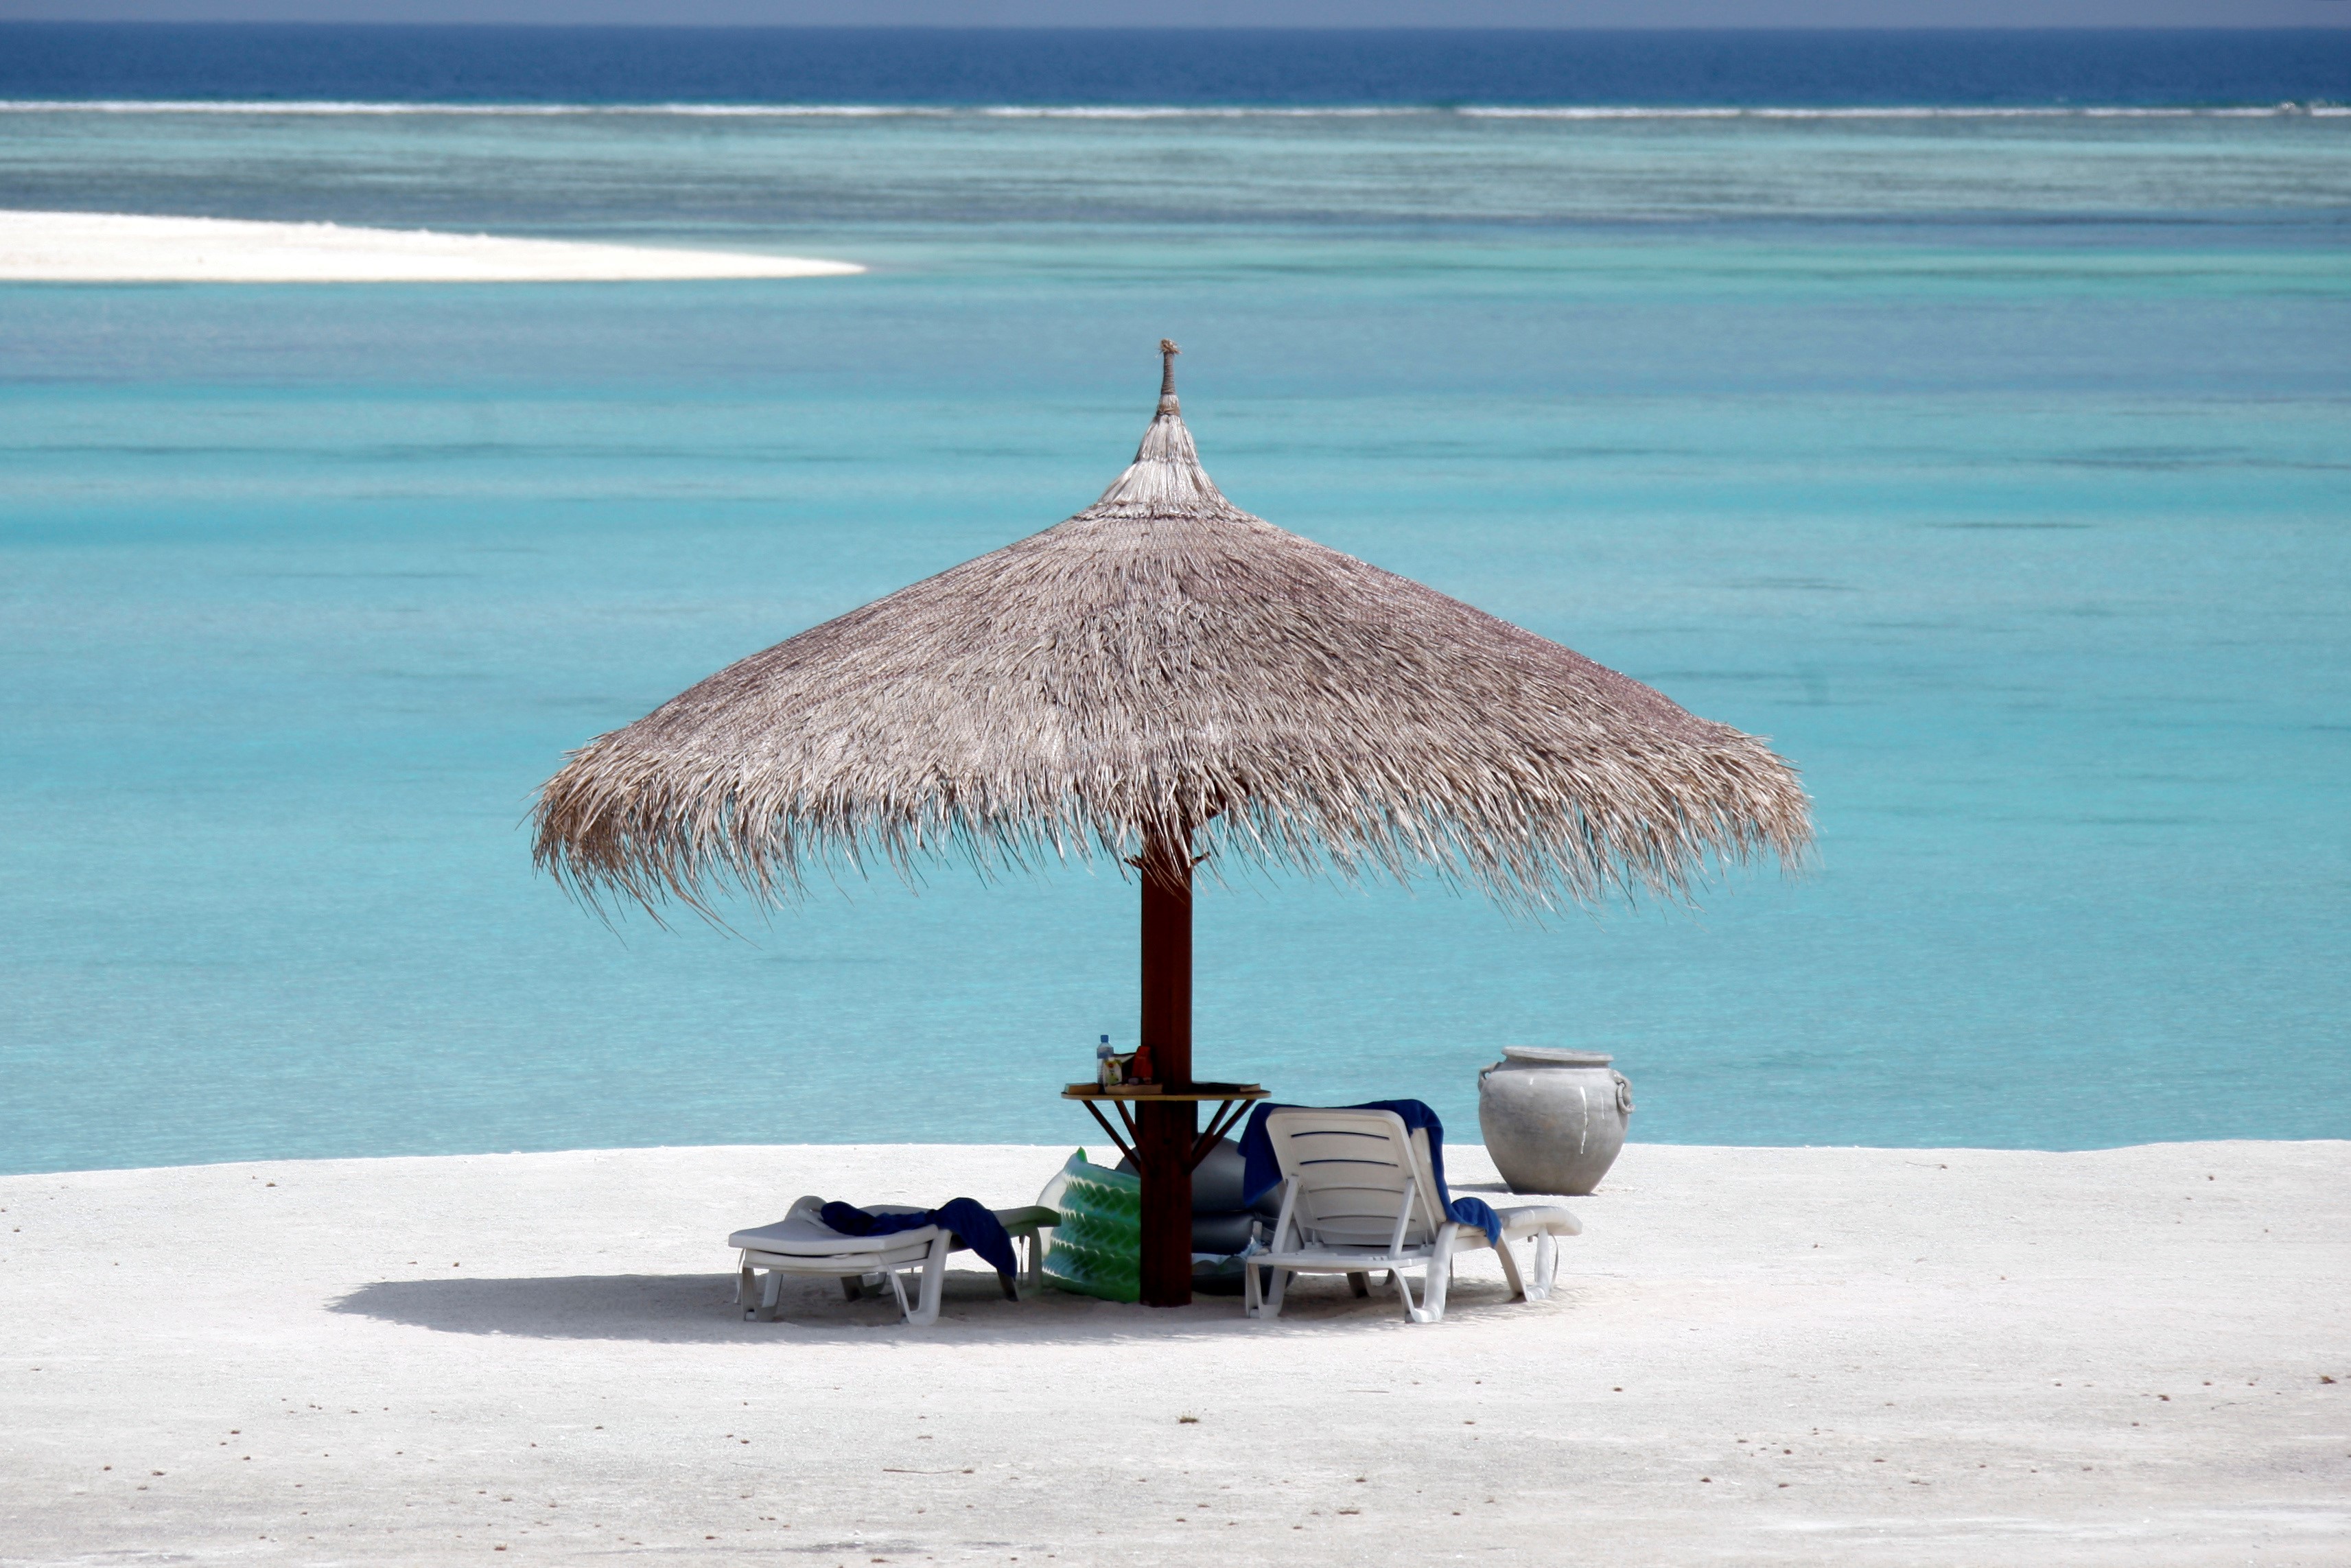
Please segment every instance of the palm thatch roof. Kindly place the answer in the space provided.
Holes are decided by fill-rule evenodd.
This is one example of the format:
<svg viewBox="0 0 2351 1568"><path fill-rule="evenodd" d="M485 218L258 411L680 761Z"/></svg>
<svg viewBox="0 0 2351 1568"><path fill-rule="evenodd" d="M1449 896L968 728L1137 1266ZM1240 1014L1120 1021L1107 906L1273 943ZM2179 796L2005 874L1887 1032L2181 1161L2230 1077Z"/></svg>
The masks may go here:
<svg viewBox="0 0 2351 1568"><path fill-rule="evenodd" d="M1655 690L1446 595L1272 526L1228 503L1201 467L1173 390L1172 357L1159 405L1133 463L1094 504L1059 525L930 578L736 663L635 722L581 747L540 792L535 858L590 901L680 899L697 908L730 885L769 901L796 895L810 875L952 854L987 869L1053 858L1179 853L1173 845L1309 871L1426 874L1476 885L1510 908L1540 909L1642 891L1681 894L1714 863L1803 855L1811 832L1807 800L1790 767L1761 740L1690 714Z"/></svg>

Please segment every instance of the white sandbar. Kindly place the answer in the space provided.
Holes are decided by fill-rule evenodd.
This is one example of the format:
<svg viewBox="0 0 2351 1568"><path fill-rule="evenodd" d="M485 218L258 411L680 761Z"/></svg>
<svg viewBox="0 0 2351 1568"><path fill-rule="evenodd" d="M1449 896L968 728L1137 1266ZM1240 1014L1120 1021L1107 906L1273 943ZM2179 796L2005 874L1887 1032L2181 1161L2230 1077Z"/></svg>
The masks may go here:
<svg viewBox="0 0 2351 1568"><path fill-rule="evenodd" d="M788 256L302 224L107 214L0 211L0 281L296 283L408 282L533 282L797 277L853 274L865 270L855 264Z"/></svg>
<svg viewBox="0 0 2351 1568"><path fill-rule="evenodd" d="M1443 1324L1417 1326L1335 1280L1301 1281L1279 1324L1247 1323L1229 1300L1165 1312L1056 1295L1009 1305L982 1273L954 1273L941 1322L919 1332L815 1283L787 1297L786 1322L747 1323L733 1306L729 1229L777 1218L804 1190L863 1199L1028 1201L1067 1149L950 1146L708 1148L240 1166L0 1177L0 1562L576 1563L635 1552L676 1562L1348 1564L1455 1559L1527 1564L2179 1564L2351 1562L2351 1142L2171 1145L2088 1154L1634 1146L1583 1217L1553 1301L1509 1303L1489 1253L1464 1270ZM1448 1150L1459 1186L1492 1179L1480 1150Z"/></svg>

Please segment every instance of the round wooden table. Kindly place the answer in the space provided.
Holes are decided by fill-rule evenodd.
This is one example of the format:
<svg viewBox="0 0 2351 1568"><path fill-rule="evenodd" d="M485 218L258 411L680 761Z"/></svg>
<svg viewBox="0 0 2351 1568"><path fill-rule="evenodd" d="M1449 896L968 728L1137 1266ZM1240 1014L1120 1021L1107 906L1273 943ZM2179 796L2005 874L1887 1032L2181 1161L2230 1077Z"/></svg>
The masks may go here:
<svg viewBox="0 0 2351 1568"><path fill-rule="evenodd" d="M1256 1083L1195 1082L1184 1090L1166 1089L1157 1085L1122 1085L1107 1088L1089 1082L1066 1085L1061 1097L1082 1103L1120 1151L1142 1173L1145 1166L1135 1151L1140 1134L1130 1105L1218 1103L1218 1109L1211 1114L1207 1129L1198 1134L1183 1168L1187 1172L1196 1168L1218 1142L1235 1127L1252 1103L1269 1098L1269 1092ZM1100 1108L1106 1102L1117 1111L1120 1125L1114 1127Z"/></svg>

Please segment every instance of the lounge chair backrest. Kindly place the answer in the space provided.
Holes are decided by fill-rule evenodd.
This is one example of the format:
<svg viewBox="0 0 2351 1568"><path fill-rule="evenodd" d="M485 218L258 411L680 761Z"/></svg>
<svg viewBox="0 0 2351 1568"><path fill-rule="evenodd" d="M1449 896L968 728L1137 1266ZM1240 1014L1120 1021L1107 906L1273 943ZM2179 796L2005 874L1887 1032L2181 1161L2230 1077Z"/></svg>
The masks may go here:
<svg viewBox="0 0 2351 1568"><path fill-rule="evenodd" d="M1445 1219L1439 1211L1425 1134L1406 1131L1400 1116L1389 1111L1288 1108L1270 1113L1266 1125L1282 1175L1298 1182L1296 1220L1309 1234L1326 1245L1385 1247L1395 1235L1398 1209L1407 1187L1418 1184L1404 1238L1405 1246L1425 1245L1433 1240Z"/></svg>

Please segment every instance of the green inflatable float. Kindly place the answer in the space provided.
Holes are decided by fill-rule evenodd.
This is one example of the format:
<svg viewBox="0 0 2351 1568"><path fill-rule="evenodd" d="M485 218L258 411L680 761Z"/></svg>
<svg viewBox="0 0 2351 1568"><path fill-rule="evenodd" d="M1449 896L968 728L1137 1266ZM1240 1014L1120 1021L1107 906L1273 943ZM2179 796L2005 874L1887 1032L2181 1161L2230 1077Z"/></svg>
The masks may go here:
<svg viewBox="0 0 2351 1568"><path fill-rule="evenodd" d="M1113 1301L1134 1302L1140 1296L1140 1181L1137 1176L1093 1165L1080 1148L1040 1196L1040 1203L1059 1212L1061 1221L1053 1228L1042 1270L1048 1282L1062 1290Z"/></svg>

